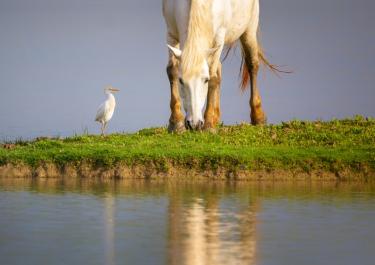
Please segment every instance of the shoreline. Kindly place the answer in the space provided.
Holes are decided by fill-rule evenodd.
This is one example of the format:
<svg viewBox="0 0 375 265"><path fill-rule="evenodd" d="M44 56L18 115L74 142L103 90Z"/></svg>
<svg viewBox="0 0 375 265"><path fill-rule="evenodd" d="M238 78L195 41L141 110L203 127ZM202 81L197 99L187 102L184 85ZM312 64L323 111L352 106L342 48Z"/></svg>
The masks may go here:
<svg viewBox="0 0 375 265"><path fill-rule="evenodd" d="M281 169L232 169L224 167L210 168L203 169L198 167L170 164L163 168L157 165L150 164L128 165L120 164L110 167L96 166L92 163L84 162L78 165L74 164L57 165L49 162L43 163L35 167L24 164L8 164L0 166L0 178L48 178L57 179L61 178L76 179L100 179L159 180L206 180L239 181L339 181L356 181L365 182L375 180L375 170L369 167L365 167L361 170L353 169L349 167L344 167L336 171L332 171L325 169L314 169L307 171L303 168Z"/></svg>
<svg viewBox="0 0 375 265"><path fill-rule="evenodd" d="M326 181L349 180L362 181L375 180L375 119L357 116L343 120L317 121L300 121L296 120L274 125L256 126L245 124L218 127L216 133L188 131L181 134L169 134L166 128L147 128L134 133L113 134L102 137L95 135L80 135L64 138L56 138L40 137L34 140L5 143L0 148L0 177L71 178L136 179L164 179L255 180L319 180Z"/></svg>

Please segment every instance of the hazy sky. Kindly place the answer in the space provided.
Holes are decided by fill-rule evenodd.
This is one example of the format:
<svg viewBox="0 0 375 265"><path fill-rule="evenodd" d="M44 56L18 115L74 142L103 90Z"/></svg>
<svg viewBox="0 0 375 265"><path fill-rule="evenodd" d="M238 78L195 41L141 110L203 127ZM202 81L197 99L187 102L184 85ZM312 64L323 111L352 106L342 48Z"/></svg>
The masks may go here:
<svg viewBox="0 0 375 265"><path fill-rule="evenodd" d="M109 131L133 131L145 127L166 125L169 117L169 87L165 69L167 58L164 21L161 12L161 0L15 0L0 0L0 140L41 135L68 135L82 132L87 128L90 133L99 133L99 126L93 121L98 105L105 99L103 89L109 83L122 90L116 97L118 105L113 118L109 125ZM271 123L292 119L340 118L357 114L375 117L375 0L261 0L261 39L267 55L272 63L285 65L294 70L293 74L279 78L266 71L262 71L259 84L265 110ZM238 87L238 75L240 60L239 49L224 62L222 96L222 119L227 125L249 120L248 93L242 94Z"/></svg>

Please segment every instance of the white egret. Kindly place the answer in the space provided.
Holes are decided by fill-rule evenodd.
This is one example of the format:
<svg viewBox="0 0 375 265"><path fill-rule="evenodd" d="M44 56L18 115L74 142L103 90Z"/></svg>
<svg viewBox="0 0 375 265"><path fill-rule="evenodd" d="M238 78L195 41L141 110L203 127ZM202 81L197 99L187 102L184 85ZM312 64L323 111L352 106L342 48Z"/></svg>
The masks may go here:
<svg viewBox="0 0 375 265"><path fill-rule="evenodd" d="M100 105L97 112L96 116L95 121L101 123L101 135L104 136L104 133L107 126L107 124L112 117L115 109L116 103L114 95L112 93L118 92L119 90L120 89L113 88L110 86L104 89L104 91L107 96L107 100Z"/></svg>

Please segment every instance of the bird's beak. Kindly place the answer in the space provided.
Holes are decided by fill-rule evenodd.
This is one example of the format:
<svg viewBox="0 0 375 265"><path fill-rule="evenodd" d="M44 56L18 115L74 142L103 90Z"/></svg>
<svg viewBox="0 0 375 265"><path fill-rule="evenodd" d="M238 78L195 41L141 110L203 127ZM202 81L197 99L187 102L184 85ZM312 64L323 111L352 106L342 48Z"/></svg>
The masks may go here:
<svg viewBox="0 0 375 265"><path fill-rule="evenodd" d="M110 91L113 92L119 92L120 90L116 88L110 88Z"/></svg>

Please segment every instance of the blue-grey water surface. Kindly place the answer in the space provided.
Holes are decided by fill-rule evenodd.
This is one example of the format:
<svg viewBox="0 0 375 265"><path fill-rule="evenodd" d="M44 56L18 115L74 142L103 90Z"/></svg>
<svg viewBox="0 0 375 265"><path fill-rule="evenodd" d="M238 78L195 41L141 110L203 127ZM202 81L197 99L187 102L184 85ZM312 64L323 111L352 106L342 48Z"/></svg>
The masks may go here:
<svg viewBox="0 0 375 265"><path fill-rule="evenodd" d="M327 264L350 265L354 264L373 265L375 258L375 186L370 184L304 183L250 183L154 181L101 181L79 180L22 180L0 179L0 265L25 264L184 264L230 264L291 265Z"/></svg>

